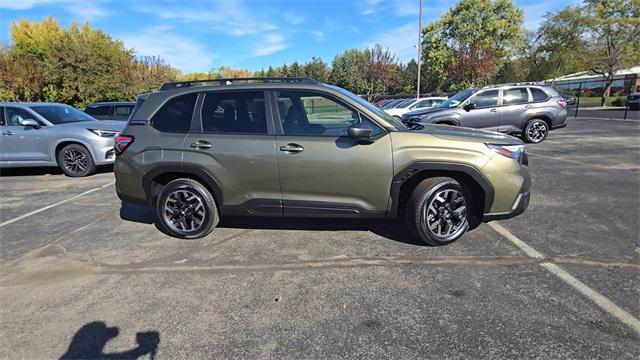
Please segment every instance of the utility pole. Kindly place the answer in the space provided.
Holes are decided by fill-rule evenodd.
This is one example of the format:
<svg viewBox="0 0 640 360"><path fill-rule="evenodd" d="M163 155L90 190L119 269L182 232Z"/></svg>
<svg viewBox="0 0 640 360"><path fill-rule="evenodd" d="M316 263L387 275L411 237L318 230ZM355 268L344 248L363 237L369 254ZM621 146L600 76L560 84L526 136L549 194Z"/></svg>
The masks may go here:
<svg viewBox="0 0 640 360"><path fill-rule="evenodd" d="M421 70L421 40L422 18L422 0L419 0L419 16L418 39L418 43L417 48L418 52L417 63L418 68L417 69L417 99L420 98L420 86L421 74L420 76Z"/></svg>

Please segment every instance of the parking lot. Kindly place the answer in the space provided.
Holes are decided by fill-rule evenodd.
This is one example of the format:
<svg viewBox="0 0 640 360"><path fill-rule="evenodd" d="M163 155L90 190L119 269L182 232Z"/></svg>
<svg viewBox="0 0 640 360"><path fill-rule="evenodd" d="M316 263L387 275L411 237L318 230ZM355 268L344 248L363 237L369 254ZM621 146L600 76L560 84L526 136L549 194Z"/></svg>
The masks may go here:
<svg viewBox="0 0 640 360"><path fill-rule="evenodd" d="M115 193L113 174L107 170L88 178L75 179L42 170L10 170L0 180L0 316L4 328L0 341L0 358L77 358L154 356L158 358L479 358L639 358L640 350L638 335L640 311L640 122L571 119L567 128L552 132L544 143L528 147L533 184L531 206L525 214L511 220L484 224L455 243L441 248L419 245L403 230L403 222L226 218L212 234L201 240L179 240L160 233L153 224L153 211L120 202Z"/></svg>

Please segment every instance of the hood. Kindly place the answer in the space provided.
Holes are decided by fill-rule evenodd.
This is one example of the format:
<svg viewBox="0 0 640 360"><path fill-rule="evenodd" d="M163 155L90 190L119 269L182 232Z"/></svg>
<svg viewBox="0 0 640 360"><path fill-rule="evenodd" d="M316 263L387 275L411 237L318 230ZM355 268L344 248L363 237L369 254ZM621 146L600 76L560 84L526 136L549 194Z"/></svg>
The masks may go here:
<svg viewBox="0 0 640 360"><path fill-rule="evenodd" d="M428 114L450 110L452 109L450 108L441 108L436 107L432 108L428 108L416 110L409 112L405 113L404 115L409 118L412 117L419 117Z"/></svg>
<svg viewBox="0 0 640 360"><path fill-rule="evenodd" d="M504 145L520 145L524 143L521 140L515 137L496 132L479 130L475 129L455 126L424 124L424 128L416 131L430 134L443 139L458 141L462 140L467 141L472 141Z"/></svg>
<svg viewBox="0 0 640 360"><path fill-rule="evenodd" d="M110 130L121 131L127 126L127 121L119 121L113 120L111 121L107 120L101 121L97 120L95 121L89 121L75 122L56 125L56 126L73 127L77 127L91 129Z"/></svg>

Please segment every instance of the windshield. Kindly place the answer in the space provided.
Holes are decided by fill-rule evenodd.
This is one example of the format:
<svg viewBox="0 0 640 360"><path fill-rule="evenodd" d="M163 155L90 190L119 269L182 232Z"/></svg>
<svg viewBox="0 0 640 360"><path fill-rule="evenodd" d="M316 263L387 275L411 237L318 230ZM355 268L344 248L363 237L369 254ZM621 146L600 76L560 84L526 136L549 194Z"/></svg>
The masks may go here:
<svg viewBox="0 0 640 360"><path fill-rule="evenodd" d="M387 109L392 108L399 103L403 101L404 100L393 100L382 106L382 109Z"/></svg>
<svg viewBox="0 0 640 360"><path fill-rule="evenodd" d="M477 89L468 89L463 91L462 91L451 97L439 105L438 104L438 108L452 108L457 106L466 99L477 91Z"/></svg>
<svg viewBox="0 0 640 360"><path fill-rule="evenodd" d="M37 106L31 106L31 108L50 122L55 125L67 123L90 121L95 121L95 119L87 114L68 105L39 105Z"/></svg>
<svg viewBox="0 0 640 360"><path fill-rule="evenodd" d="M402 122L391 116L386 113L372 104L358 96L342 88L330 85L325 85L339 92L360 104L368 110L375 114L379 117L383 119L399 130L406 130L408 129Z"/></svg>
<svg viewBox="0 0 640 360"><path fill-rule="evenodd" d="M393 108L404 108L408 106L414 102L416 100L414 99L408 99L403 101L402 101L394 106Z"/></svg>

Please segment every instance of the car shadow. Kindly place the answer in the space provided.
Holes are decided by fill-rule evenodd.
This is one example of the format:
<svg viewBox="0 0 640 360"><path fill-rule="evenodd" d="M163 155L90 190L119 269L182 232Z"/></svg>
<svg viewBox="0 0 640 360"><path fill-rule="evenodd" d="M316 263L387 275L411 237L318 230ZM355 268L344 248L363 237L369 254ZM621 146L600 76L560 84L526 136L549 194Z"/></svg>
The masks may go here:
<svg viewBox="0 0 640 360"><path fill-rule="evenodd" d="M370 231L377 235L390 240L411 245L427 246L409 232L404 221L387 219L348 219L326 218L296 218L233 216L222 217L218 227L223 228L248 229L283 230L330 231ZM120 216L123 220L147 224L154 224L158 230L164 232L158 224L154 209L123 201L120 210Z"/></svg>
<svg viewBox="0 0 640 360"><path fill-rule="evenodd" d="M97 359L101 360L114 359L137 359L145 355L149 354L150 358L154 360L160 340L160 335L157 331L139 332L136 335L136 347L126 351L113 353L105 353L104 348L109 341L119 335L119 331L118 327L108 327L103 321L95 321L86 324L79 329L75 334L66 352L60 358L61 360L82 359Z"/></svg>
<svg viewBox="0 0 640 360"><path fill-rule="evenodd" d="M64 175L61 169L57 167L27 167L23 168L0 168L0 176L4 177L21 176L28 176L51 175ZM97 171L93 175L105 173L113 172L113 165L102 165L97 167Z"/></svg>

